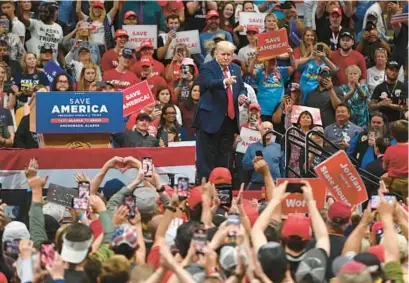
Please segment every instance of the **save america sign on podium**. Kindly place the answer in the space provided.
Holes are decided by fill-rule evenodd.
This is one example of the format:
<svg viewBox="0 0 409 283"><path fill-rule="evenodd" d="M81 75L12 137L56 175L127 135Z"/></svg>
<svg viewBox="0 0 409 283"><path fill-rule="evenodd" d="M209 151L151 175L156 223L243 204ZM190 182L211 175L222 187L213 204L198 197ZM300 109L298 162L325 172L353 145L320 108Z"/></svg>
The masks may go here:
<svg viewBox="0 0 409 283"><path fill-rule="evenodd" d="M36 97L36 133L60 134L73 133L109 133L122 132L124 128L123 115L123 96L121 92L37 92Z"/></svg>

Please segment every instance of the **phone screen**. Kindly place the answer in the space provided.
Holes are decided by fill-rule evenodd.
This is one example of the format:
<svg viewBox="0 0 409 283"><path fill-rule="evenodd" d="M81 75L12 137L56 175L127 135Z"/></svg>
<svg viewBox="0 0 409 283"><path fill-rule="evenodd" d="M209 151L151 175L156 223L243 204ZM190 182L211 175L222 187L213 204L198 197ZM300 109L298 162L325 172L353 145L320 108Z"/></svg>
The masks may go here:
<svg viewBox="0 0 409 283"><path fill-rule="evenodd" d="M189 179L185 177L179 177L178 180L178 194L179 198L186 199L188 195L189 187Z"/></svg>
<svg viewBox="0 0 409 283"><path fill-rule="evenodd" d="M78 184L79 198L88 198L90 194L90 183L88 182L79 182Z"/></svg>
<svg viewBox="0 0 409 283"><path fill-rule="evenodd" d="M88 198L80 198L76 197L74 198L73 199L73 208L77 210L88 210L89 205L89 201Z"/></svg>
<svg viewBox="0 0 409 283"><path fill-rule="evenodd" d="M55 249L54 244L50 243L46 243L48 244L41 244L40 251L40 265L42 269L45 269L46 264L47 265L51 265L54 263L55 257Z"/></svg>
<svg viewBox="0 0 409 283"><path fill-rule="evenodd" d="M17 219L17 218L19 215L20 207L18 206L9 206L9 205L5 207L4 214L6 217L10 217L13 220Z"/></svg>
<svg viewBox="0 0 409 283"><path fill-rule="evenodd" d="M151 157L143 157L142 165L143 171L145 177L152 177L153 175L153 162Z"/></svg>
<svg viewBox="0 0 409 283"><path fill-rule="evenodd" d="M206 245L207 241L207 235L206 230L202 228L199 228L194 231L192 241L193 241L193 245L196 252L196 254L202 254L204 253L204 249Z"/></svg>
<svg viewBox="0 0 409 283"><path fill-rule="evenodd" d="M236 237L239 232L240 228L241 218L240 220L240 215L235 213L229 213L228 217L227 218L228 232L228 236L231 237Z"/></svg>
<svg viewBox="0 0 409 283"><path fill-rule="evenodd" d="M128 218L131 219L135 217L135 210L136 206L135 202L135 198L132 194L131 196L125 196L124 203L124 205L128 207L129 213Z"/></svg>
<svg viewBox="0 0 409 283"><path fill-rule="evenodd" d="M4 252L8 255L12 256L15 255L19 255L19 241L21 240L8 240L4 242Z"/></svg>
<svg viewBox="0 0 409 283"><path fill-rule="evenodd" d="M305 185L301 183L288 183L286 190L287 193L300 193L302 194L303 192L301 188L301 187Z"/></svg>
<svg viewBox="0 0 409 283"><path fill-rule="evenodd" d="M222 206L230 207L232 202L232 186L230 185L217 185L216 188L221 207Z"/></svg>
<svg viewBox="0 0 409 283"><path fill-rule="evenodd" d="M380 203L380 197L377 195L372 195L370 203L371 209L377 209ZM385 200L389 203L394 203L392 202L396 201L396 197L393 195L389 195L385 194L384 196Z"/></svg>
<svg viewBox="0 0 409 283"><path fill-rule="evenodd" d="M263 155L262 151L258 150L256 152L256 156L264 157L263 156Z"/></svg>

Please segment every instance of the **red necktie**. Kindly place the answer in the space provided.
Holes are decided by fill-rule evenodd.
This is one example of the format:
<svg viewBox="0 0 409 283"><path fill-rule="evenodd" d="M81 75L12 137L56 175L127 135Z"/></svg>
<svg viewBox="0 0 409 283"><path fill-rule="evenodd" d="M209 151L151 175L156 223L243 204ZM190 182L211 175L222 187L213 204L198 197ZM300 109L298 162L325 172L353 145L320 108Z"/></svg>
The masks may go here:
<svg viewBox="0 0 409 283"><path fill-rule="evenodd" d="M227 87L227 91L228 105L227 114L230 119L234 119L235 117L235 112L234 108L233 95L232 88L230 85ZM226 66L223 71L224 75L224 78L228 78L229 77L227 72L228 70Z"/></svg>

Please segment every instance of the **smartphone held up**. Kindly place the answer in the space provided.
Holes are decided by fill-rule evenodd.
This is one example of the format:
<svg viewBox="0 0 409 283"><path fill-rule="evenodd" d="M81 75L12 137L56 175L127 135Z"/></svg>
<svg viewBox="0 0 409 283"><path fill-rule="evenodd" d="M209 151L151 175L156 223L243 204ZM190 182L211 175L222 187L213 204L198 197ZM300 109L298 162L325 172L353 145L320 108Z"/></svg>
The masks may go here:
<svg viewBox="0 0 409 283"><path fill-rule="evenodd" d="M151 157L143 157L142 164L142 168L144 175L144 177L148 177L149 178L153 176L153 161Z"/></svg>

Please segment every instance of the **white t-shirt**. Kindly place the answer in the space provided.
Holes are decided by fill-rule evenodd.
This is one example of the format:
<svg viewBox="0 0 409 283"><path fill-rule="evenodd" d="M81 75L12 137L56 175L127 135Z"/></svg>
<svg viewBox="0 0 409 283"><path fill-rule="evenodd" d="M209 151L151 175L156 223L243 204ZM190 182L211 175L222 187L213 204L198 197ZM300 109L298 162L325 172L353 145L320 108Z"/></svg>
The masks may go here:
<svg viewBox="0 0 409 283"><path fill-rule="evenodd" d="M369 13L373 12L377 14L378 18L376 26L378 33L379 31L382 35L386 35L386 30L382 14L382 10L379 4L380 3L374 3L373 5L368 8L366 12L364 17L362 29L363 28L364 30L367 22L367 17Z"/></svg>
<svg viewBox="0 0 409 283"><path fill-rule="evenodd" d="M256 48L251 48L250 45L248 45L243 47L239 50L238 55L239 56L237 56L240 61L245 63L247 67L249 64L249 58L253 56L255 56Z"/></svg>
<svg viewBox="0 0 409 283"><path fill-rule="evenodd" d="M92 24L93 28L91 32L91 42L96 44L99 45L105 45L105 37L104 26L102 22L93 21ZM107 15L108 20L109 24L112 24L111 19L109 15ZM89 17L85 15L84 20L85 21L87 21ZM114 34L114 31L112 26L111 29L112 34Z"/></svg>
<svg viewBox="0 0 409 283"><path fill-rule="evenodd" d="M376 86L386 80L385 70L379 70L374 66L368 69L367 70L367 82L368 88L370 92L370 96L372 96L372 94ZM399 71L398 80L402 82L404 82L404 74L402 66Z"/></svg>
<svg viewBox="0 0 409 283"><path fill-rule="evenodd" d="M19 21L17 17L14 17L12 21L12 25L13 25L12 29L12 33L13 33L20 37L25 37L26 28L25 28L24 24L20 21Z"/></svg>
<svg viewBox="0 0 409 283"><path fill-rule="evenodd" d="M59 24L55 23L48 25L39 20L34 19L30 19L30 25L28 29L31 33L31 38L26 44L28 51L38 55L39 57L41 46L50 46L53 50L53 57L55 61L57 59L58 51L58 44L62 42L63 36L63 32L61 27Z"/></svg>

